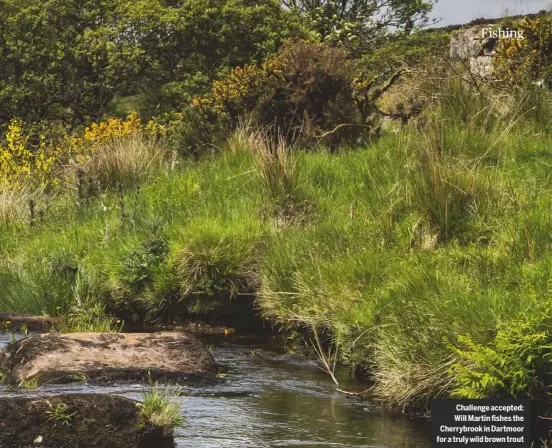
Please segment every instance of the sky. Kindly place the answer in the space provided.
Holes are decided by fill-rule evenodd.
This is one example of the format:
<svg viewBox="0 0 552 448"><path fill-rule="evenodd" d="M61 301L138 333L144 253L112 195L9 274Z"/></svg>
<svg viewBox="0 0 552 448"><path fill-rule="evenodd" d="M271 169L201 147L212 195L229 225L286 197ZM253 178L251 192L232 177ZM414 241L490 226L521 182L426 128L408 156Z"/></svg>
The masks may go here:
<svg viewBox="0 0 552 448"><path fill-rule="evenodd" d="M432 13L432 17L441 18L438 26L467 23L474 19L483 17L488 18L498 18L506 15L534 13L552 6L552 0L439 0L435 6ZM503 14L506 10L510 14Z"/></svg>

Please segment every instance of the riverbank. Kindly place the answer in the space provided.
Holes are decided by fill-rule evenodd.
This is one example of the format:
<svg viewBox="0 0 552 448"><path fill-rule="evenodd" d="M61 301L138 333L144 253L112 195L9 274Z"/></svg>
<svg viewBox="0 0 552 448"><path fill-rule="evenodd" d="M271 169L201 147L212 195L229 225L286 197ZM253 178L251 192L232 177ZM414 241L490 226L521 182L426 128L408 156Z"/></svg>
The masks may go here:
<svg viewBox="0 0 552 448"><path fill-rule="evenodd" d="M58 317L62 331L117 331L126 325L142 327L203 321L238 328L258 328L275 323L289 329L300 343L304 334L309 345L315 333L323 339L318 355L361 367L375 382L371 394L392 410L426 409L430 399L442 397L537 396L544 394L552 368L544 354L552 338L548 328L552 322L550 284L552 237L549 168L552 162L549 122L535 114L536 101L528 97L518 99L517 108L500 113L499 103L491 110L486 98L468 89L451 90L420 131L419 123L389 132L374 143L331 153L287 147L274 159L264 157L269 150L253 129L243 128L217 150L196 160L181 159L152 166L147 176L121 178L120 182L102 189L85 175L61 187L56 194L39 193L30 200L23 192L12 194L10 206L23 210L0 222L0 310Z"/></svg>

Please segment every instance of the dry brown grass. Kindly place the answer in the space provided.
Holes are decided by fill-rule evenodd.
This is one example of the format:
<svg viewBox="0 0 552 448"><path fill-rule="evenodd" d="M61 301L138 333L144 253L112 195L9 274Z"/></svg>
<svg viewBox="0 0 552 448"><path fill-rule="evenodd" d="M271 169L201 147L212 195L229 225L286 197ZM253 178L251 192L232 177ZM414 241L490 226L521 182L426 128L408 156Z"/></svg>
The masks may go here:
<svg viewBox="0 0 552 448"><path fill-rule="evenodd" d="M252 130L245 135L246 146L250 149L255 156L257 161L258 172L272 199L278 202L286 202L293 199L296 193L295 177L296 171L296 163L294 157L295 148L287 143L286 138L280 134L275 134L269 129ZM239 139L244 139L243 130L242 135Z"/></svg>
<svg viewBox="0 0 552 448"><path fill-rule="evenodd" d="M36 203L43 195L43 190L26 186L15 188L6 184L0 184L0 224L12 224L18 222L31 221L31 203Z"/></svg>
<svg viewBox="0 0 552 448"><path fill-rule="evenodd" d="M141 135L118 139L95 150L83 167L86 176L91 178L99 184L102 188L115 187L119 185L133 185L148 181L159 170L169 167L173 154L164 142Z"/></svg>

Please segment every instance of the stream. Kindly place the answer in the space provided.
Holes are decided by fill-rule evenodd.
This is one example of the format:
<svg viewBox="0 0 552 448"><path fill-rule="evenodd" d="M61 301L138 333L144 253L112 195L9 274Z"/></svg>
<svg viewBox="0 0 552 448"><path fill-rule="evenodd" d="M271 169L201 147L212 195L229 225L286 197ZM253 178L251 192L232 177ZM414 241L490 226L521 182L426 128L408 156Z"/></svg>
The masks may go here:
<svg viewBox="0 0 552 448"><path fill-rule="evenodd" d="M175 436L176 448L208 448L225 447L242 448L283 447L316 447L415 448L429 447L430 427L429 421L387 414L375 403L340 394L327 375L313 363L298 356L284 353L272 346L251 341L229 341L212 347L212 354L224 373L214 384L198 387L184 387L180 398L182 413L186 420L184 428L177 430ZM145 386L136 384L94 386L78 384L42 387L34 391L10 391L0 388L2 395L49 395L99 392L120 394L139 401ZM361 391L368 386L350 377L348 369L341 369L336 374L344 390ZM0 335L0 349L9 342L8 336Z"/></svg>

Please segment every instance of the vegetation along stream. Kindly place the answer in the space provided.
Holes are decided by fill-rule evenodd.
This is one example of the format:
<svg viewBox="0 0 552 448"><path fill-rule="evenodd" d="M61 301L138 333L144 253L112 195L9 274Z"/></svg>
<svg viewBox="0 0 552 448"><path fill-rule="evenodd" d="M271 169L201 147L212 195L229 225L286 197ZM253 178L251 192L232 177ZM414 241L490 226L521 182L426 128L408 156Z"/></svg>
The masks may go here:
<svg viewBox="0 0 552 448"><path fill-rule="evenodd" d="M348 397L336 391L326 374L310 363L297 356L286 354L274 346L246 341L235 341L212 348L215 359L225 372L215 384L196 388L184 388L181 396L182 414L186 420L184 427L175 431L176 448L253 447L376 447L380 448L429 447L429 422L385 413L377 404ZM140 401L145 386L132 384L103 387L84 384L71 384L42 387L37 391L2 391L2 395L11 394L53 394L103 392L120 394ZM338 373L343 387L353 390L366 387L349 377L349 372L345 369ZM10 341L8 335L0 335L0 349Z"/></svg>

